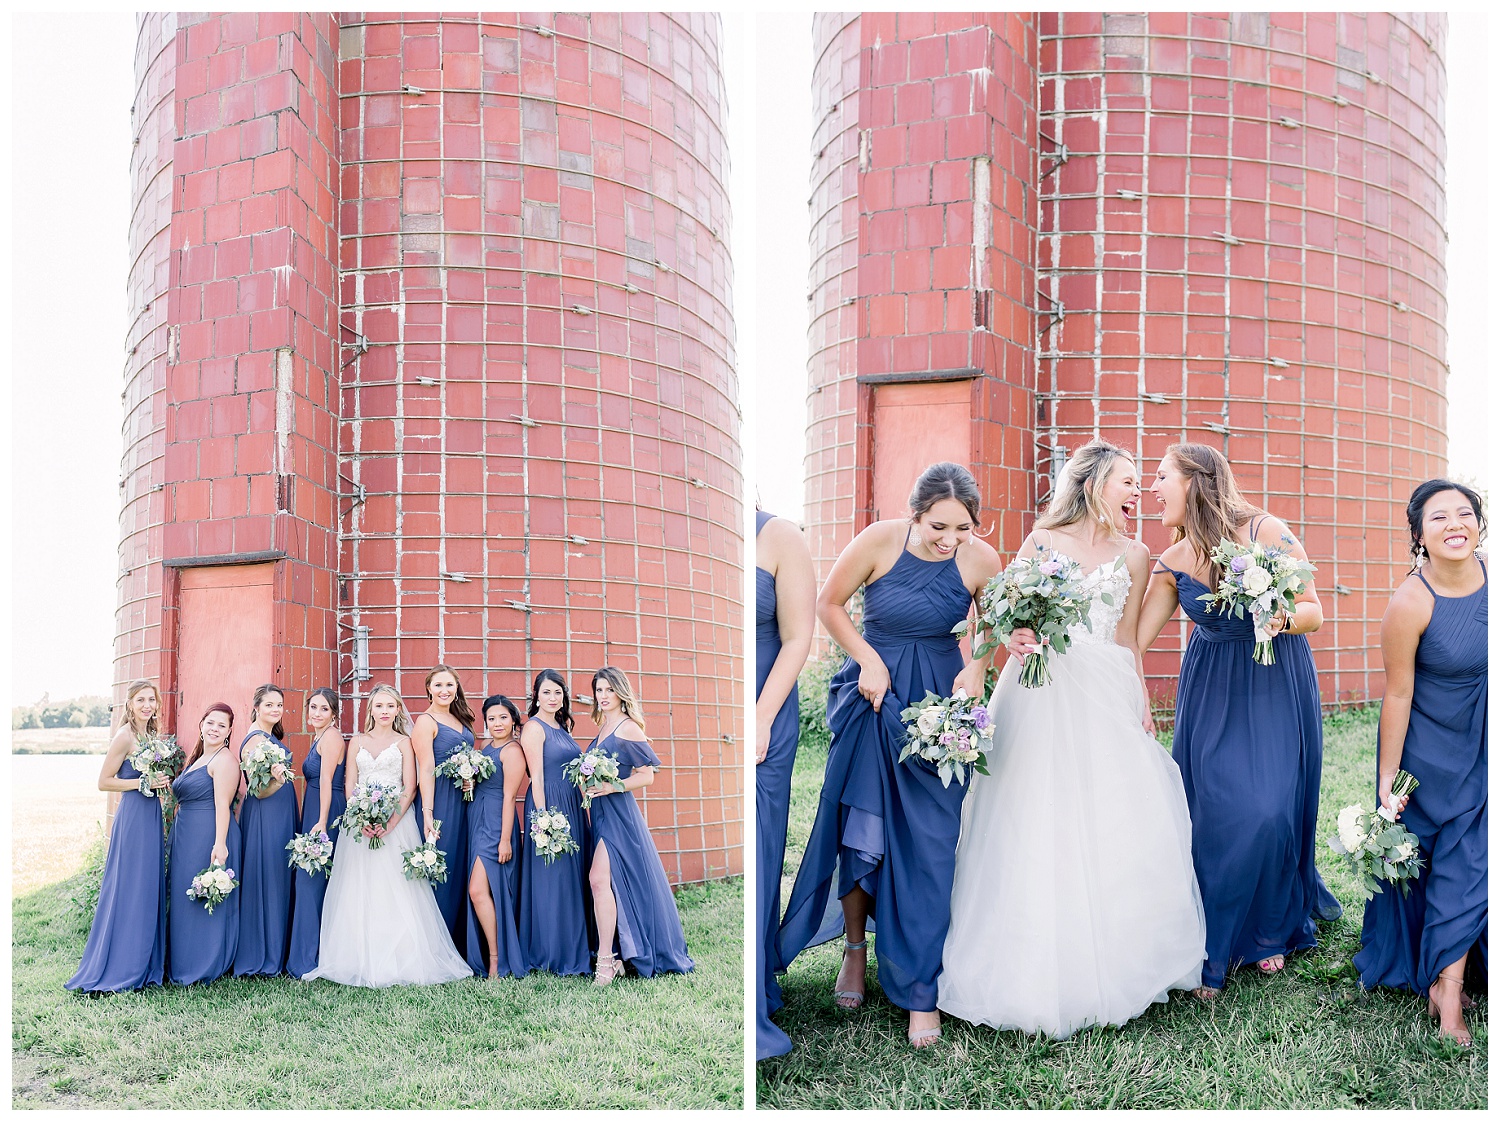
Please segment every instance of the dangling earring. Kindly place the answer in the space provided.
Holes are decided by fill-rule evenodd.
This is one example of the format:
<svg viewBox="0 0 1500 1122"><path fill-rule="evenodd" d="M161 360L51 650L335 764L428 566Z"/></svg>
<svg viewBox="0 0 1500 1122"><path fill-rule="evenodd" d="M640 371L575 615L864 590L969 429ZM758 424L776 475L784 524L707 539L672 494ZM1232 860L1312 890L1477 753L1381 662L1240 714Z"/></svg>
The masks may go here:
<svg viewBox="0 0 1500 1122"><path fill-rule="evenodd" d="M1416 544L1415 555L1415 566L1418 570L1426 563L1427 559L1425 548L1422 542L1418 541Z"/></svg>

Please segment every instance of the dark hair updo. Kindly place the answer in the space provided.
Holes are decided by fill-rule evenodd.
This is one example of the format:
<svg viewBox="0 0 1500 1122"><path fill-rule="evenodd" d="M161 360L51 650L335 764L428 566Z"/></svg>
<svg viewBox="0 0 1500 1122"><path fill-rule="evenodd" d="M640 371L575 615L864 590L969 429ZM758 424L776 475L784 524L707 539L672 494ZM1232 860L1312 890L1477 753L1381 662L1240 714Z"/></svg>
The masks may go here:
<svg viewBox="0 0 1500 1122"><path fill-rule="evenodd" d="M1422 527L1425 507L1432 497L1445 491L1457 491L1472 506L1479 528L1481 542L1487 532L1487 521L1480 496L1468 486L1447 479L1439 478L1425 481L1417 486L1412 493L1406 508L1410 537L1409 550L1413 560L1412 573L1419 569L1422 558Z"/></svg>
<svg viewBox="0 0 1500 1122"><path fill-rule="evenodd" d="M513 723L513 732L518 734L523 721L518 708L512 700L505 695L495 694L485 698L481 708L481 718L487 722L490 709L496 706L502 706L509 714Z"/></svg>
<svg viewBox="0 0 1500 1122"><path fill-rule="evenodd" d="M974 476L961 465L950 462L941 462L928 467L917 480L908 499L912 520L918 520L938 502L947 499L953 499L963 505L972 520L977 524L980 516L980 496Z"/></svg>

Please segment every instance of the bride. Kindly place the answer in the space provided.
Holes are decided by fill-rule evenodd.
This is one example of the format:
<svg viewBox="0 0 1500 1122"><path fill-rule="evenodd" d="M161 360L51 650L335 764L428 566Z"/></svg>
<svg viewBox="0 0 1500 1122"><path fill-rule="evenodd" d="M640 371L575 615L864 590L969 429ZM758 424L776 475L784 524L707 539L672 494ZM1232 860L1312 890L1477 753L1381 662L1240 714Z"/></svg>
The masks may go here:
<svg viewBox="0 0 1500 1122"><path fill-rule="evenodd" d="M385 842L375 850L352 830L341 830L321 918L319 963L304 979L325 978L342 984L377 988L400 984L434 984L472 976L471 967L457 952L427 881L406 879L402 870L402 853L422 843L413 818L407 814L416 792L416 765L401 699L393 686L382 684L373 688L368 698L364 733L353 738L349 748L356 766L346 768L346 793L352 800L357 786L379 781L402 789L397 809L384 826L373 830ZM426 829L428 839L436 838L429 810ZM462 875L463 870L450 870L450 875Z"/></svg>
<svg viewBox="0 0 1500 1122"><path fill-rule="evenodd" d="M1173 990L1198 986L1205 949L1204 913L1192 863L1190 822L1179 770L1155 739L1134 632L1148 576L1149 550L1125 534L1141 493L1134 464L1126 451L1097 439L1076 451L1065 466L1055 499L1021 548L1021 556L1053 549L1080 563L1090 593L1092 631L1076 627L1068 651L1050 658L1051 683L1030 690L1019 685L1020 660L1039 647L1034 633L1020 628L1009 639L1010 660L988 705L995 732L986 775L975 775L963 808L949 925L938 986L939 1009L973 1023L1063 1038L1090 1024L1127 1022Z"/></svg>

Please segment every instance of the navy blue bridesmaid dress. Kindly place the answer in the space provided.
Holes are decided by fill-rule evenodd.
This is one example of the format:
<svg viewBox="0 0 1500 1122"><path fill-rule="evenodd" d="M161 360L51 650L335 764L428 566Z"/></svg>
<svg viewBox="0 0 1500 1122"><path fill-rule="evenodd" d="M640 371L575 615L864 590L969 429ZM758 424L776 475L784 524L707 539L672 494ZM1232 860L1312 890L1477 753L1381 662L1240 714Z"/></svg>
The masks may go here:
<svg viewBox="0 0 1500 1122"><path fill-rule="evenodd" d="M849 658L829 684L828 721L832 737L816 818L780 930L776 954L785 965L806 947L841 935L844 922L836 901L858 885L873 897L872 913L881 988L893 1003L910 1011L935 1011L962 807L967 785L943 786L935 767L914 757L898 763L906 735L899 713L929 691L948 697L965 661L951 629L966 617L973 600L953 559L925 562L904 548L890 571L864 587L864 638L880 654L892 681L878 713L858 692L859 664Z"/></svg>
<svg viewBox="0 0 1500 1122"><path fill-rule="evenodd" d="M313 875L293 866L291 923L286 971L299 979L317 967L322 909L328 882L326 874ZM323 787L321 774L322 760L315 740L303 762L301 771L305 781L299 833L308 833L316 826L319 816ZM345 766L342 760L334 769L328 788L330 806L326 821L328 835L337 845L338 829L333 823L345 810L346 796L344 788Z"/></svg>
<svg viewBox="0 0 1500 1122"><path fill-rule="evenodd" d="M792 774L799 733L799 694L795 685L773 721L766 759L756 766L757 923L756 1060L787 1054L791 1049L790 1038L768 1018L783 1005L775 973L780 966L775 952ZM782 647L776 616L777 605L775 579L769 572L756 567L756 690L757 700ZM757 510L757 535L773 515Z"/></svg>
<svg viewBox="0 0 1500 1122"><path fill-rule="evenodd" d="M591 835L590 862L599 845L605 845L609 858L611 886L616 904L616 942L610 953L617 951L623 962L642 978L665 972L688 973L695 966L687 951L680 917L659 855L632 791L594 796L588 811ZM661 762L648 743L621 739L613 732L593 743L601 752L618 756L620 780L626 780L636 767L661 767Z"/></svg>
<svg viewBox="0 0 1500 1122"><path fill-rule="evenodd" d="M474 797L467 810L469 864L462 878L466 888L474 860L479 860L484 869L496 915L496 946L488 949L472 903L468 904L467 929L467 960L478 976L488 977L488 955L493 951L497 956L497 971L502 976L524 976L529 970L519 931L519 872L525 841L518 810L512 819L511 839L512 857L505 864L499 863L498 852L505 799L505 782L500 748L489 745L481 751L496 765L492 777L475 784Z"/></svg>
<svg viewBox="0 0 1500 1122"><path fill-rule="evenodd" d="M445 923L457 949L466 948L467 885L470 863L468 855L466 812L469 804L464 800L462 792L449 777L434 776L433 818L440 823L438 847L445 855L448 877L444 882L431 885ZM433 740L434 767L441 765L457 750L474 748L475 738L469 729L460 731L437 721L437 731ZM420 788L414 802L419 833L425 831L425 819Z"/></svg>
<svg viewBox="0 0 1500 1122"><path fill-rule="evenodd" d="M537 855L529 836L530 815L535 806L535 784L530 785L525 799L522 830L526 834L520 873L521 889L520 934L529 968L564 975L590 973L587 858L593 849L578 789L564 778L561 766L580 754L580 747L567 731L542 722L544 731L543 774L548 804L568 817L573 839L579 846L579 852L559 856L550 864Z"/></svg>
<svg viewBox="0 0 1500 1122"><path fill-rule="evenodd" d="M1280 633L1273 640L1275 663L1266 667L1255 662L1253 621L1211 612L1197 598L1211 590L1191 574L1168 568L1175 578L1180 606L1195 626L1181 663L1172 755L1181 772L1192 824L1192 855L1204 905L1207 939L1202 985L1218 989L1234 967L1316 945L1316 921L1337 918L1342 908L1324 884L1315 866L1316 832L1322 760L1322 719L1317 675L1307 637Z"/></svg>
<svg viewBox="0 0 1500 1122"><path fill-rule="evenodd" d="M292 782L287 781L273 794L260 799L246 792L240 815L243 870L240 876L239 941L234 960L234 976L280 975L286 967L293 878L286 847L297 829L297 801ZM247 734L240 746L260 735L285 748L276 738L257 730Z"/></svg>
<svg viewBox="0 0 1500 1122"><path fill-rule="evenodd" d="M179 804L169 835L167 977L173 983L185 985L218 979L232 968L238 946L241 887L237 887L210 914L202 904L185 896L194 877L209 866L216 830L214 783L206 764L183 773L172 784ZM227 858L224 866L241 879L241 829L231 813L226 836Z"/></svg>
<svg viewBox="0 0 1500 1122"><path fill-rule="evenodd" d="M1443 967L1477 946L1465 967L1469 978L1487 978L1487 570L1483 587L1466 597L1435 596L1431 619L1417 647L1410 719L1400 765L1420 782L1399 819L1418 838L1424 864L1408 895L1389 887L1365 905L1361 950L1353 959L1364 987L1389 986L1426 994Z"/></svg>
<svg viewBox="0 0 1500 1122"><path fill-rule="evenodd" d="M88 992L114 992L139 989L162 983L166 942L166 871L162 805L158 797L122 791L113 822L94 918L78 970L64 987ZM138 780L141 774L126 759L116 775L123 780Z"/></svg>

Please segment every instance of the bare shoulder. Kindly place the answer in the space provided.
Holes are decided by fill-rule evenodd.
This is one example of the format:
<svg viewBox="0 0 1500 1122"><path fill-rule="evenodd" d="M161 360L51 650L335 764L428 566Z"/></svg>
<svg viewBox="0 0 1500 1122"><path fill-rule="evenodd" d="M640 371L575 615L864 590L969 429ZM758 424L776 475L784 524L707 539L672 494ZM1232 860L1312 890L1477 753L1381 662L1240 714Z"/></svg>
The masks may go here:
<svg viewBox="0 0 1500 1122"><path fill-rule="evenodd" d="M1256 529L1254 540L1261 544L1273 547L1285 547L1297 544L1297 539L1286 523L1274 515L1267 512L1263 512L1253 517L1259 520L1255 523Z"/></svg>
<svg viewBox="0 0 1500 1122"><path fill-rule="evenodd" d="M130 724L126 722L116 732L112 738L108 749L108 753L127 752L136 745L136 739Z"/></svg>
<svg viewBox="0 0 1500 1122"><path fill-rule="evenodd" d="M1395 626L1403 630L1423 631L1430 621L1434 603L1433 595L1426 588L1419 577L1414 574L1407 577L1393 593L1382 622L1387 626Z"/></svg>
<svg viewBox="0 0 1500 1122"><path fill-rule="evenodd" d="M862 554L877 555L883 551L904 545L910 534L911 524L905 519L887 519L871 523L854 538L846 550L850 552L858 551Z"/></svg>
<svg viewBox="0 0 1500 1122"><path fill-rule="evenodd" d="M522 727L520 737L523 746L534 745L539 747L545 743L545 730L541 721L533 719L525 722Z"/></svg>
<svg viewBox="0 0 1500 1122"><path fill-rule="evenodd" d="M777 548L793 548L804 543L804 535L799 525L791 519L775 516L762 527L758 535L758 539Z"/></svg>
<svg viewBox="0 0 1500 1122"><path fill-rule="evenodd" d="M1190 542L1185 538L1168 546L1159 556L1159 561L1165 566L1184 571L1192 564L1194 557Z"/></svg>
<svg viewBox="0 0 1500 1122"><path fill-rule="evenodd" d="M1133 575L1138 576L1145 574L1149 569L1151 558L1150 550L1143 542L1132 540L1126 544L1123 556L1127 567Z"/></svg>
<svg viewBox="0 0 1500 1122"><path fill-rule="evenodd" d="M618 725L614 731L620 739L629 741L644 742L648 739L643 731L635 721L627 718Z"/></svg>

